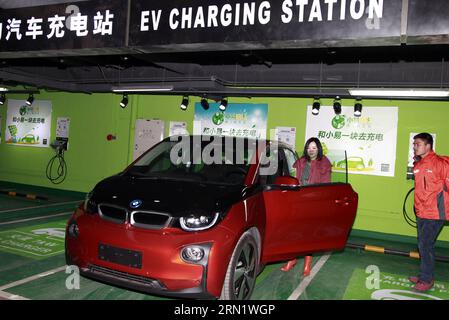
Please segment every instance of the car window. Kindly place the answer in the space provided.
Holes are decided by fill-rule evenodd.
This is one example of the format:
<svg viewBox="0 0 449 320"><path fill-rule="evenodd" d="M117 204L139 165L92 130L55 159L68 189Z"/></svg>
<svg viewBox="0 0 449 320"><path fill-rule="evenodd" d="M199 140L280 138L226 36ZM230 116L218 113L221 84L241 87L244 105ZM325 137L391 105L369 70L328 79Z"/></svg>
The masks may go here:
<svg viewBox="0 0 449 320"><path fill-rule="evenodd" d="M208 183L225 184L243 184L250 166L250 160L254 153L252 149L252 145L249 141L233 139L230 146L226 145L220 136L215 139L209 140L203 140L187 139L185 144L180 144L176 141L164 140L146 153L133 166L128 169L129 174L140 177L199 181Z"/></svg>
<svg viewBox="0 0 449 320"><path fill-rule="evenodd" d="M284 149L285 159L286 159L285 164L287 167L286 171L287 171L289 175L296 178L296 168L293 166L296 161L297 161L297 157L295 153L289 149Z"/></svg>
<svg viewBox="0 0 449 320"><path fill-rule="evenodd" d="M261 161L261 165L259 167L258 178L258 182L263 185L273 184L278 176L282 176L283 169L282 158L283 160L282 152L277 148L267 148L265 153L262 157Z"/></svg>

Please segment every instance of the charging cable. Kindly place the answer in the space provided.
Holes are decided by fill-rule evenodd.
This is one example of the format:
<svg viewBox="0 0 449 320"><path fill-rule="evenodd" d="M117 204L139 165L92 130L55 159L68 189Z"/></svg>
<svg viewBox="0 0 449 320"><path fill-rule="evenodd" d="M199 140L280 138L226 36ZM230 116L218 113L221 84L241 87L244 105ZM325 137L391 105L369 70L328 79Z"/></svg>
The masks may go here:
<svg viewBox="0 0 449 320"><path fill-rule="evenodd" d="M60 184L65 180L67 173L67 167L66 162L64 158L64 148L63 144L61 144L56 147L55 146L56 155L52 157L47 165L46 170L46 175L49 180L54 184ZM56 173L53 177L53 172L55 164L57 164Z"/></svg>
<svg viewBox="0 0 449 320"><path fill-rule="evenodd" d="M407 212L406 207L406 203L409 196L414 190L416 188L411 188L413 189L410 189L405 197L403 205L403 214L404 218L409 225L414 228L415 228L417 227L416 222L416 218L415 221L412 217L411 218Z"/></svg>

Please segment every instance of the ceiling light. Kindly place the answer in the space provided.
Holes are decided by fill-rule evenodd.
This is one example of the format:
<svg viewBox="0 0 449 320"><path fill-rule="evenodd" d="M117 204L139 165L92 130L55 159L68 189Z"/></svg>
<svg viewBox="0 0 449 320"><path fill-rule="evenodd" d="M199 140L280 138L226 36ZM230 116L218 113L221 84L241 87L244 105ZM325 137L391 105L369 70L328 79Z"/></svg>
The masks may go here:
<svg viewBox="0 0 449 320"><path fill-rule="evenodd" d="M315 98L312 106L312 113L313 115L317 115L319 114L320 106L320 102L319 98Z"/></svg>
<svg viewBox="0 0 449 320"><path fill-rule="evenodd" d="M225 111L227 107L228 103L228 102L227 98L223 98L221 101L221 103L219 107L219 108L221 111Z"/></svg>
<svg viewBox="0 0 449 320"><path fill-rule="evenodd" d="M127 107L129 101L128 96L127 94L123 94L123 97L120 103L120 107L122 108L126 108L126 105Z"/></svg>
<svg viewBox="0 0 449 320"><path fill-rule="evenodd" d="M32 105L34 101L34 97L33 94L30 94L27 100L26 99L26 104L30 106Z"/></svg>
<svg viewBox="0 0 449 320"><path fill-rule="evenodd" d="M339 96L336 96L335 101L334 99L333 105L334 111L336 115L340 115L342 110L341 101Z"/></svg>
<svg viewBox="0 0 449 320"><path fill-rule="evenodd" d="M201 100L201 104L204 110L208 110L209 108L209 104L206 98L202 98Z"/></svg>
<svg viewBox="0 0 449 320"><path fill-rule="evenodd" d="M181 110L185 111L187 109L189 102L189 98L188 96L184 96L182 100L182 102L180 106Z"/></svg>
<svg viewBox="0 0 449 320"><path fill-rule="evenodd" d="M3 92L0 96L0 105L4 105L5 101L6 101L6 97L4 93Z"/></svg>
<svg viewBox="0 0 449 320"><path fill-rule="evenodd" d="M361 98L357 98L356 103L354 105L354 116L356 117L360 117L362 113L362 102Z"/></svg>
<svg viewBox="0 0 449 320"><path fill-rule="evenodd" d="M357 88L359 89L348 89L350 95L355 96L361 96L384 97L431 97L438 98L449 97L449 90L439 89L386 89L382 88L374 89L363 89Z"/></svg>
<svg viewBox="0 0 449 320"><path fill-rule="evenodd" d="M172 86L131 86L127 87L123 86L125 87L113 87L111 91L119 93L128 92L156 92L167 91L171 91L175 88Z"/></svg>

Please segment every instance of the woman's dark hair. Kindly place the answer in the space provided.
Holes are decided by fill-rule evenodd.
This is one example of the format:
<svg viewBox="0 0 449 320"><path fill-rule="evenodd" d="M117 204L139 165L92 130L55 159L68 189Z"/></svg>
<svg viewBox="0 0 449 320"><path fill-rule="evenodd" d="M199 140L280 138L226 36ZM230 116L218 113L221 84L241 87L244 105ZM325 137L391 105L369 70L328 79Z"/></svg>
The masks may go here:
<svg viewBox="0 0 449 320"><path fill-rule="evenodd" d="M322 145L319 139L315 137L313 137L308 139L304 147L303 156L309 161L311 160L309 154L308 156L307 150L311 142L315 142L316 146L317 144L318 152L317 159L320 160L323 158L323 150Z"/></svg>

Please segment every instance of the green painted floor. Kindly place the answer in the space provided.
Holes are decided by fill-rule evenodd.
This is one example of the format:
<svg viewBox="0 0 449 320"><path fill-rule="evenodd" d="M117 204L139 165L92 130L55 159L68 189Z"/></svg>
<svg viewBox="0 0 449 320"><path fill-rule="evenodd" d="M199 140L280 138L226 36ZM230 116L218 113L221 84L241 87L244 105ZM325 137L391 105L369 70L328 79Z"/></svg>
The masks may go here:
<svg viewBox="0 0 449 320"><path fill-rule="evenodd" d="M63 236L59 233L51 235L39 234L39 230L51 227L57 232L61 230L70 214L83 198L83 194L0 182L0 190L13 187L18 192L31 192L46 196L48 200L32 200L4 195L0 195L0 293L7 293L34 300L158 300L167 298L138 293L96 282L82 277L79 289L68 290L66 284L69 274L65 274L65 262L63 250ZM267 265L257 279L255 289L252 296L252 300L284 300L288 299L309 300L347 300L394 299L442 299L449 300L449 263L437 262L435 276L437 280L434 288L425 295L414 293L407 279L408 275L416 275L419 268L419 260L405 257L381 254L348 248L341 252L333 252L328 258L325 254L314 256L311 276L304 278L301 274L304 259L298 257L298 264L288 272L281 272L282 263ZM365 237L359 232L348 240L352 243L375 245L407 251L416 251L416 243L409 241L403 242ZM437 248L437 254L445 255L447 248ZM45 274L57 268L62 268L51 274ZM315 275L316 266L321 266ZM31 279L26 279L37 275L41 276Z"/></svg>

